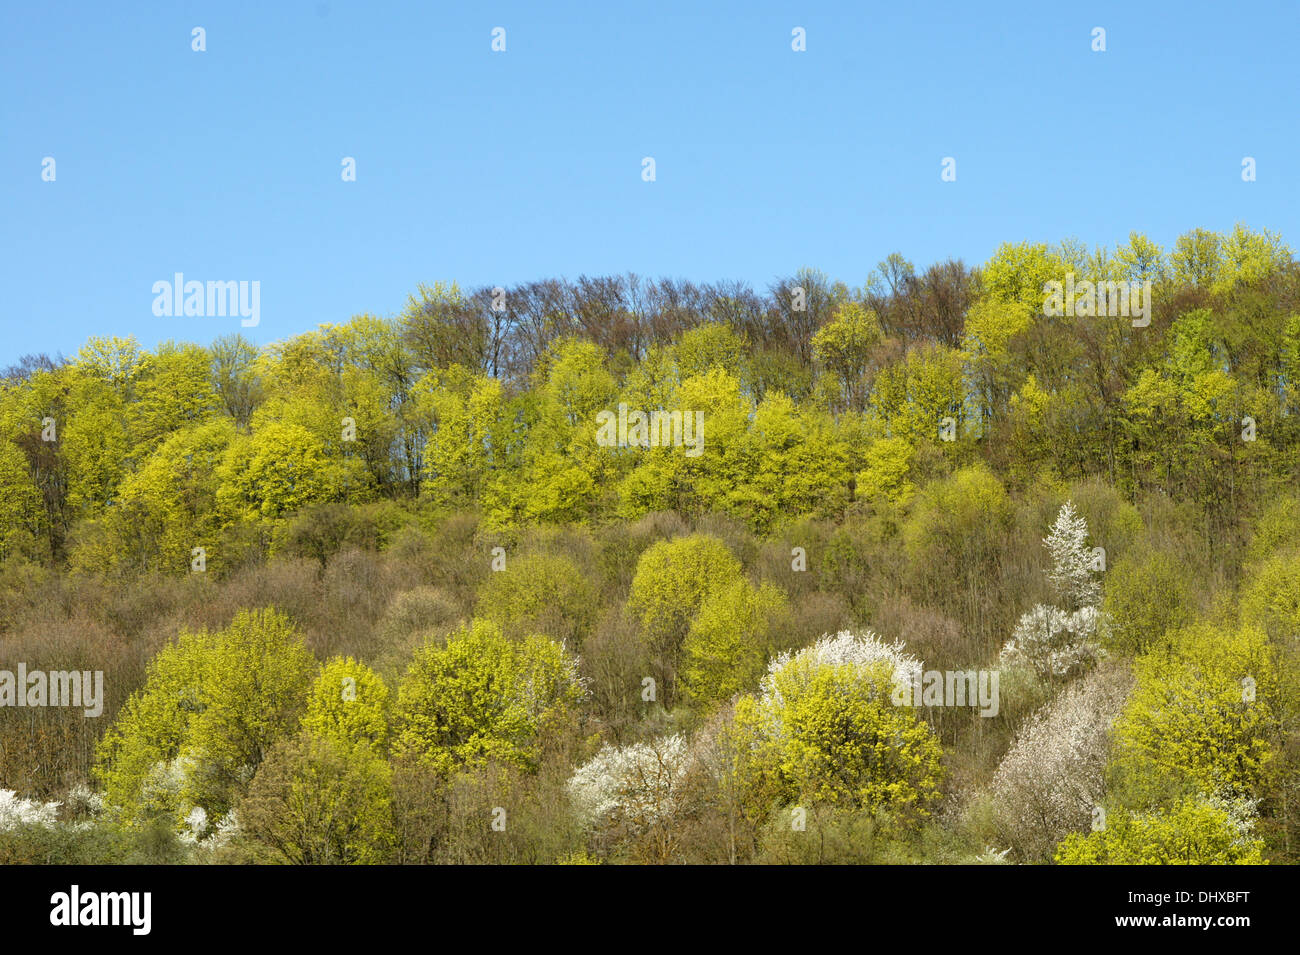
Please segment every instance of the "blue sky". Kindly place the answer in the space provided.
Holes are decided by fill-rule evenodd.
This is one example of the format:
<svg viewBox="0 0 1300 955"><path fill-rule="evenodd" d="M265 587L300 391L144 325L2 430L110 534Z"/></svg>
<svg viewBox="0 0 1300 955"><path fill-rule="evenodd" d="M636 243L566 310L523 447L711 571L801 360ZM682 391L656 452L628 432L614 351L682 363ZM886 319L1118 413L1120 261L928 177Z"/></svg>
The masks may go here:
<svg viewBox="0 0 1300 955"><path fill-rule="evenodd" d="M628 272L699 280L745 279L760 287L807 264L857 287L884 255L897 250L920 266L951 256L980 263L1004 240L1079 240L1112 246L1136 228L1168 246L1189 227L1228 229L1237 221L1275 230L1300 246L1296 45L1300 3L1274 0L1244 5L1190 2L816 3L364 3L308 0L277 3L10 3L0 35L1 365L29 352L74 353L89 335L134 335L147 347L167 338L204 342L241 328L237 318L154 317L152 284L182 271L187 279L261 281L261 322L246 335L263 343L360 313L394 314L419 282L503 285L544 277ZM1241 157L1257 159L1258 181L1241 182ZM940 182L942 157L957 159L957 182ZM357 182L340 180L342 157L356 157ZM806 28L807 52L791 51L791 29ZM655 157L657 181L642 182L641 157ZM491 29L506 28L506 52L491 52ZM1091 30L1106 28L1107 52L1091 51ZM190 50L194 26L206 29L206 53ZM41 181L43 157L56 160L56 181Z"/></svg>

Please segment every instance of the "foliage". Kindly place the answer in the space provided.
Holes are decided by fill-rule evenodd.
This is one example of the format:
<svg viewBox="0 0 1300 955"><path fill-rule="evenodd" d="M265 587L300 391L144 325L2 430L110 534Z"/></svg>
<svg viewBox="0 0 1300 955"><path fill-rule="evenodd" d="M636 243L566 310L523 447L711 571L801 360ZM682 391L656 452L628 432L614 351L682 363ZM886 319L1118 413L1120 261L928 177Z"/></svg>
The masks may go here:
<svg viewBox="0 0 1300 955"><path fill-rule="evenodd" d="M1170 810L1136 814L1118 813L1107 815L1105 828L1088 834L1070 833L1057 849L1056 862L1065 865L1262 865L1263 843L1252 835L1253 823L1239 821L1226 809L1207 799L1188 799Z"/></svg>
<svg viewBox="0 0 1300 955"><path fill-rule="evenodd" d="M536 766L546 733L560 729L585 694L574 657L553 641L536 635L514 643L506 639L495 624L477 619L448 636L444 644L428 643L418 649L399 688L394 713L393 753L397 757L424 763L445 774L459 766L481 764L492 758L527 768Z"/></svg>

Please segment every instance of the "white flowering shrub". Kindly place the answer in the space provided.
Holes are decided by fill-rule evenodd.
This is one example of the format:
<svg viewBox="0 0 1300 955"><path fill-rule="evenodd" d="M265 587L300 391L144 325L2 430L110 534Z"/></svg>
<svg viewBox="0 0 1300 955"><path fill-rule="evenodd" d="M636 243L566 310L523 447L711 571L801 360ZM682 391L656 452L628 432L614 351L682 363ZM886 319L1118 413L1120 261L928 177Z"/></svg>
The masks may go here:
<svg viewBox="0 0 1300 955"><path fill-rule="evenodd" d="M637 743L622 747L605 745L595 757L575 772L568 786L572 806L583 823L595 827L610 826L625 827L634 832L640 832L669 821L679 807L684 782L694 758L683 735L673 735L645 743Z"/></svg>
<svg viewBox="0 0 1300 955"><path fill-rule="evenodd" d="M188 846L200 849L213 850L226 846L239 831L237 812L232 810L226 814L213 826L205 809L196 806L191 809L184 819L184 827L179 834L179 841Z"/></svg>
<svg viewBox="0 0 1300 955"><path fill-rule="evenodd" d="M14 790L0 790L0 831L6 831L21 825L38 825L46 827L54 827L57 822L57 813L61 803L56 801L46 802L19 797Z"/></svg>
<svg viewBox="0 0 1300 955"><path fill-rule="evenodd" d="M1109 730L1124 706L1132 680L1123 670L1105 669L1095 671L1062 691L1054 700L1030 716L1002 760L990 787L999 825L1006 840L1026 859L1048 859L1057 843L1069 833L1090 828L1093 810L1104 794L1104 772L1109 753Z"/></svg>
<svg viewBox="0 0 1300 955"><path fill-rule="evenodd" d="M1226 815L1229 825L1235 833L1233 844L1245 847L1256 839L1255 830L1258 819L1258 800L1241 795L1221 792L1202 794L1201 801Z"/></svg>
<svg viewBox="0 0 1300 955"><path fill-rule="evenodd" d="M184 818L184 812L179 808L183 802L183 794L195 765L195 761L185 756L180 756L175 759L156 762L151 768L143 783L141 791L141 804L151 810L177 814L178 818Z"/></svg>
<svg viewBox="0 0 1300 955"><path fill-rule="evenodd" d="M185 819L185 827L180 834L181 841L190 844L195 844L202 838L204 833L209 828L208 817L205 809L196 806L190 810Z"/></svg>
<svg viewBox="0 0 1300 955"><path fill-rule="evenodd" d="M1009 864L1007 857L1010 852L1010 848L1000 850L989 846L985 846L982 852L976 855L973 859L973 864L984 865L1002 865Z"/></svg>
<svg viewBox="0 0 1300 955"><path fill-rule="evenodd" d="M788 685L790 676L824 666L852 666L865 670L878 668L883 663L887 669L889 680L911 684L920 679L923 667L921 661L906 652L901 640L890 644L881 641L873 631L867 630L860 634L846 630L833 635L826 634L810 646L793 653L785 652L773 659L761 684L762 699L768 709L779 709L783 702L782 687Z"/></svg>
<svg viewBox="0 0 1300 955"><path fill-rule="evenodd" d="M69 790L67 797L67 803L74 816L97 817L105 813L107 805L103 794L95 791L83 783L78 783Z"/></svg>
<svg viewBox="0 0 1300 955"><path fill-rule="evenodd" d="M1096 662L1101 652L1097 639L1098 611L1091 606L1069 613L1056 607L1039 604L1021 617L1011 639L1002 649L1000 659L1003 666L1023 665L1030 667L1042 678L1064 678L1087 670Z"/></svg>

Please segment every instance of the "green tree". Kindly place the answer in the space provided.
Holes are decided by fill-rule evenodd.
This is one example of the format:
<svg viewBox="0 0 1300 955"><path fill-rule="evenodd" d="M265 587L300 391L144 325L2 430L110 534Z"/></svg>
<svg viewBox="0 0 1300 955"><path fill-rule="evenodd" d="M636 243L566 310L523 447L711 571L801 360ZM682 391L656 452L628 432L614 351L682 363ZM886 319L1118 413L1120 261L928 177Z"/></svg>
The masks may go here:
<svg viewBox="0 0 1300 955"><path fill-rule="evenodd" d="M348 744L332 736L319 737L305 731L299 736L277 743L259 769L238 809L241 831L262 849L254 854L257 861L268 861L321 865L375 864L389 861L395 844L392 798L392 770L367 744Z"/></svg>
<svg viewBox="0 0 1300 955"><path fill-rule="evenodd" d="M454 366L441 376L425 376L416 387L418 398L432 422L432 431L424 450L424 493L441 505L475 503L481 498L503 451L505 404L502 387L498 380L472 374L460 366Z"/></svg>
<svg viewBox="0 0 1300 955"><path fill-rule="evenodd" d="M1177 634L1169 643L1157 645L1135 661L1136 686L1115 728L1116 761L1130 773L1139 791L1163 778L1182 778L1206 792L1229 790L1244 792L1261 791L1274 758L1279 702L1279 671L1265 633L1253 628L1226 630L1204 622Z"/></svg>
<svg viewBox="0 0 1300 955"><path fill-rule="evenodd" d="M131 696L99 745L97 774L105 786L108 800L132 817L158 810L184 816L192 806L203 808L211 820L221 819L229 810L273 744L296 731L316 664L288 618L270 609L239 612L224 631L181 632L176 642L163 648L149 665L144 686Z"/></svg>
<svg viewBox="0 0 1300 955"><path fill-rule="evenodd" d="M380 676L367 666L350 657L336 657L325 663L310 690L301 729L317 739L331 739L343 744L366 743L381 752L387 741L389 712L389 690Z"/></svg>
<svg viewBox="0 0 1300 955"><path fill-rule="evenodd" d="M392 752L394 757L426 764L442 774L495 760L534 770L546 735L564 726L584 694L575 659L557 643L537 635L514 643L506 639L495 624L477 619L448 636L445 645L430 643L418 649L398 689Z"/></svg>
<svg viewBox="0 0 1300 955"><path fill-rule="evenodd" d="M42 506L40 494L32 479L27 459L19 448L9 441L0 439L0 560L23 549L24 542L33 540L39 531Z"/></svg>
<svg viewBox="0 0 1300 955"><path fill-rule="evenodd" d="M669 540L657 541L644 551L638 561L629 594L627 609L640 624L644 639L664 663L674 667L690 625L706 598L726 588L741 577L741 564L720 540L706 535L696 534Z"/></svg>
<svg viewBox="0 0 1300 955"><path fill-rule="evenodd" d="M1002 243L982 271L983 288L996 301L1026 306L1040 314L1048 293L1044 287L1049 281L1064 283L1067 275L1074 267L1060 251L1049 247L1046 243Z"/></svg>
<svg viewBox="0 0 1300 955"><path fill-rule="evenodd" d="M832 804L883 814L901 823L924 818L939 797L941 745L930 728L909 706L895 706L891 699L895 670L887 660L839 663L802 653L775 668L759 697L744 697L735 705L736 739L744 754L735 768L751 815L782 805Z"/></svg>
<svg viewBox="0 0 1300 955"><path fill-rule="evenodd" d="M1105 828L1085 834L1071 832L1057 849L1056 862L1065 865L1263 865L1263 842L1253 837L1249 828L1235 821L1227 811L1203 799L1188 798L1170 810L1133 814L1121 812L1108 814Z"/></svg>
<svg viewBox="0 0 1300 955"><path fill-rule="evenodd" d="M563 554L530 553L508 559L505 569L491 573L479 591L476 613L478 617L496 624L508 638L519 639L527 635L541 633L560 641L576 653L595 624L598 608L595 590L574 561Z"/></svg>
<svg viewBox="0 0 1300 955"><path fill-rule="evenodd" d="M1241 617L1246 625L1261 628L1282 646L1286 640L1294 640L1300 633L1300 551L1292 549L1279 552L1248 568L1245 573L1241 604Z"/></svg>
<svg viewBox="0 0 1300 955"><path fill-rule="evenodd" d="M729 699L736 694L753 689L762 673L771 641L771 629L786 609L785 595L769 583L756 588L743 578L738 579L705 597L683 642L681 682L686 697L697 706L707 708Z"/></svg>
<svg viewBox="0 0 1300 955"><path fill-rule="evenodd" d="M865 408L867 394L866 373L870 359L883 337L879 319L874 311L853 301L839 307L833 318L818 330L812 340L814 358L838 379L841 388L842 406L859 412Z"/></svg>
<svg viewBox="0 0 1300 955"><path fill-rule="evenodd" d="M1184 565L1170 553L1142 548L1116 561L1106 574L1102 621L1102 632L1108 647L1122 653L1140 653L1172 632L1178 631L1192 624L1195 608Z"/></svg>
<svg viewBox="0 0 1300 955"><path fill-rule="evenodd" d="M282 518L306 505L323 501L338 493L337 474L328 465L323 444L304 427L292 424L268 423L249 436L240 435L231 444L218 471L219 481L218 500L231 520L272 521Z"/></svg>

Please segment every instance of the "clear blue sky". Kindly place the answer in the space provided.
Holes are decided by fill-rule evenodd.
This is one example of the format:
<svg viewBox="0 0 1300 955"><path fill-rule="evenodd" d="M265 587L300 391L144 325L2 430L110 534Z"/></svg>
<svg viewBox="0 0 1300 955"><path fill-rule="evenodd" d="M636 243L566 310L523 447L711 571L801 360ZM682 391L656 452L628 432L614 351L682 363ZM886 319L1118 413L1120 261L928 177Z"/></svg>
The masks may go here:
<svg viewBox="0 0 1300 955"><path fill-rule="evenodd" d="M760 287L807 264L856 286L892 250L922 265L950 256L980 263L1004 240L1076 238L1112 246L1137 228L1166 245L1189 227L1228 228L1237 220L1276 230L1300 247L1296 45L1300 32L1300 3L1282 0L1246 4L1187 2L820 3L712 2L571 3L129 2L7 3L0 35L1 365L29 352L73 353L89 335L134 335L147 347L167 338L205 342L240 328L237 318L155 318L151 285L180 271L189 279L261 281L261 325L244 333L263 343L363 312L393 315L418 283L455 279L465 286L629 271L699 280L742 278ZM1258 182L1241 182L1242 156L1257 158ZM957 158L957 182L939 181L943 156ZM507 28L507 52L490 51L492 27ZM342 157L357 158L357 182L340 181ZM1107 29L1107 53L1091 52L1092 27ZM641 181L641 157L656 158L657 182ZM192 27L206 28L207 52L191 51ZM793 27L807 29L807 52L791 51ZM56 158L57 181L40 180L44 156Z"/></svg>

